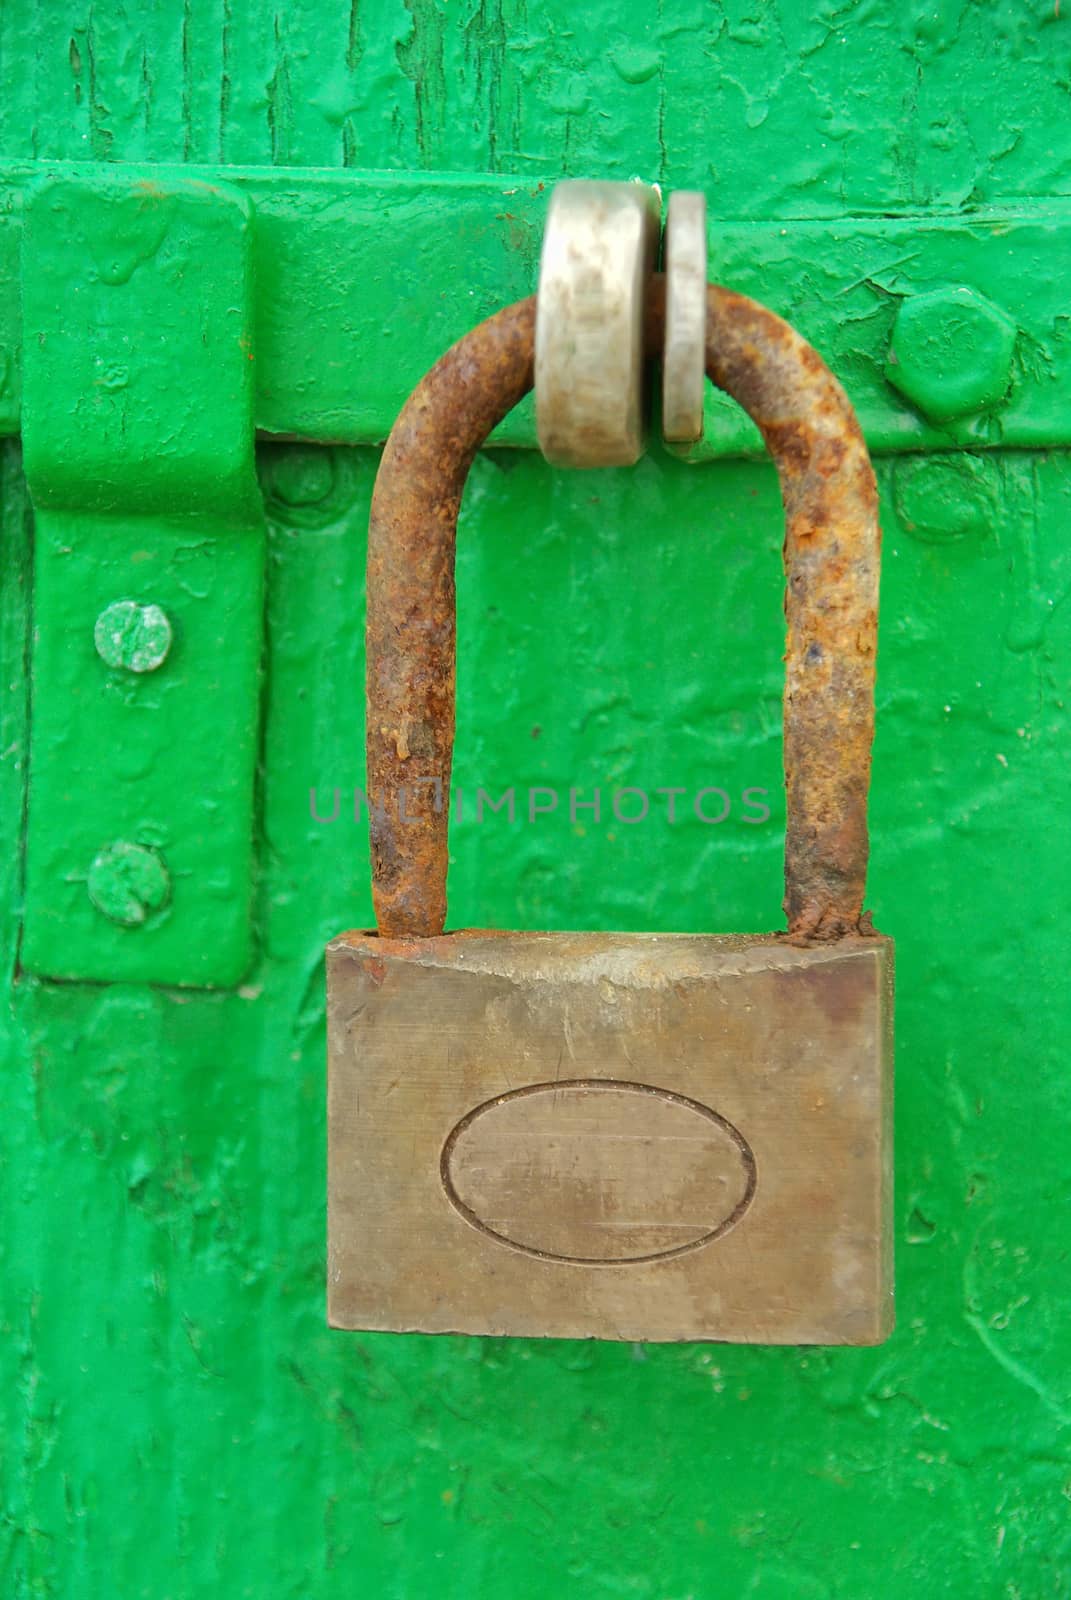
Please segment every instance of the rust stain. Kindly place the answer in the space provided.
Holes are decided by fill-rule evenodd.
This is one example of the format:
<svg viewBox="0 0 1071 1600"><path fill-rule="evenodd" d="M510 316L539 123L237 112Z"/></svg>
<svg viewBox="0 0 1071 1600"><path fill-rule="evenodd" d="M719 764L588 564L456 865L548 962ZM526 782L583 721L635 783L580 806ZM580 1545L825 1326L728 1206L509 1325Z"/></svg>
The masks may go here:
<svg viewBox="0 0 1071 1600"><path fill-rule="evenodd" d="M416 789L421 780L440 779L442 795L448 795L454 732L455 680L455 602L454 569L457 515L469 466L491 429L533 386L534 297L507 308L472 331L440 359L410 396L387 440L371 507L367 577L368 792L372 801L371 835L374 908L381 933L399 938L440 934L446 920L447 806L435 807L431 787ZM405 820L397 797L405 789Z"/></svg>
<svg viewBox="0 0 1071 1600"><path fill-rule="evenodd" d="M777 466L786 518L784 549L787 626L784 753L787 799L784 906L793 943L823 942L872 931L862 908L868 852L867 808L873 723L880 537L874 476L855 414L842 388L818 355L789 325L757 303L721 287L707 287L707 376L742 405L757 424ZM448 795L454 730L455 668L454 558L457 515L467 473L479 445L532 386L535 297L510 306L472 331L440 359L406 402L387 443L373 496L369 538L367 651L368 757L374 904L381 934L402 939L435 937L445 927L448 807L410 786L436 778ZM653 278L647 308L647 350L661 351L664 322L664 279Z"/></svg>

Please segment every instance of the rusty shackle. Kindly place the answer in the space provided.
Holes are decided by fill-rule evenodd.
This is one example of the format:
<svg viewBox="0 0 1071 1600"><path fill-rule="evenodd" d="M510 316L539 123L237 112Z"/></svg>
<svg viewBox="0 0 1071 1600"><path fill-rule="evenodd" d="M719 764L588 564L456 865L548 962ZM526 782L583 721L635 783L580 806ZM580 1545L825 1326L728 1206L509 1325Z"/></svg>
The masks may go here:
<svg viewBox="0 0 1071 1600"><path fill-rule="evenodd" d="M741 295L711 284L706 291L706 372L755 420L777 467L784 509L787 638L783 749L787 811L784 903L790 938L802 942L832 940L868 929L862 910L868 852L867 805L873 725L880 539L875 478L849 398L813 348L775 314ZM379 932L386 937L423 938L442 934L446 915L447 837L455 713L455 539L460 502L470 464L489 433L533 386L535 296L508 307L475 328L441 358L412 393L387 440L372 498L367 567L367 788L370 801L373 896ZM649 354L663 348L665 279L653 276L648 294L645 339ZM407 817L397 796L419 782L434 782L439 801Z"/></svg>

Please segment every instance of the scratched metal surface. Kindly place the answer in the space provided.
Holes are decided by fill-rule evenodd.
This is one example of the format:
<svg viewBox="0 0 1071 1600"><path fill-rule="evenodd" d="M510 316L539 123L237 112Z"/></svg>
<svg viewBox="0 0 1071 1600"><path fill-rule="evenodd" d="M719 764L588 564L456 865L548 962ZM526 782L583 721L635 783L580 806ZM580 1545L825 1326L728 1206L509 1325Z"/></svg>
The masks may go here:
<svg viewBox="0 0 1071 1600"><path fill-rule="evenodd" d="M323 943L369 916L364 831L344 819L361 771L361 580L374 453L265 447L259 462L271 519L256 965L238 992L194 995L118 986L11 982L3 1015L0 1571L12 1596L379 1596L525 1600L550 1593L666 1600L721 1593L782 1600L981 1594L1024 1600L1069 1594L1067 1226L1068 851L1071 468L1060 453L921 456L878 462L885 536L869 903L898 950L897 1334L869 1352L625 1346L331 1334L324 1325ZM949 208L1066 191L1071 160L1065 129L1071 24L1053 4L802 9L792 1L577 13L557 3L538 17L517 0L462 9L423 1L245 7L172 0L143 15L77 7L68 25L20 0L0 18L0 155L259 162L655 177L708 190L712 215L764 218ZM567 809L513 828L491 816L456 828L451 892L459 920L512 926L761 930L775 921L779 883L780 526L772 471L755 463L694 470L656 454L630 473L552 475L529 453L478 461L461 521L458 784L727 789L735 802L726 823L623 823ZM15 446L4 447L0 577L0 879L6 973L15 973L26 742L29 524ZM343 790L336 824L309 817L309 785ZM771 819L751 823L737 796L753 785L771 790Z"/></svg>

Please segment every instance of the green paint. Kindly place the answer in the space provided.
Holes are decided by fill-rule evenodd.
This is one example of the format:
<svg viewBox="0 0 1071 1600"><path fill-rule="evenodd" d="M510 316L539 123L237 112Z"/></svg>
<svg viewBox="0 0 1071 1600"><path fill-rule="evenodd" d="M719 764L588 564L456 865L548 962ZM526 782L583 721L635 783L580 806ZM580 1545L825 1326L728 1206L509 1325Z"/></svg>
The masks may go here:
<svg viewBox="0 0 1071 1600"><path fill-rule="evenodd" d="M116 511L233 514L256 504L250 441L253 428L251 207L236 190L191 179L116 175L92 166L88 175L45 175L25 199L22 249L23 393L22 435L26 470L37 505L109 513Z"/></svg>
<svg viewBox="0 0 1071 1600"><path fill-rule="evenodd" d="M264 433L342 443L382 443L411 386L411 374L392 359L369 360L369 348L404 348L419 365L428 366L477 321L532 291L549 188L530 179L234 169L221 186L217 168L0 163L0 432L17 432L21 424L24 329L18 317L22 245L42 256L34 233L51 214L61 217L65 191L86 196L86 216L108 214L102 229L115 254L97 261L73 225L67 229L65 277L85 263L85 276L131 285L128 295L108 294L100 332L124 329L127 318L149 315L160 338L160 305L143 305L145 275L137 263L154 259L164 228L176 229L175 203L199 207L221 229L235 207L244 220L242 244L249 254L248 307L243 309L241 391L252 388L253 422ZM173 440L161 463L168 495L185 490L181 477L188 461L201 463L199 493L231 468L213 456L223 439L236 450L231 430L217 440L212 406L190 385L181 453ZM35 358L41 384L33 403L46 403L62 330L56 266L31 274L31 303L53 360ZM131 398L127 373L101 373L74 323L63 341L63 371L99 398ZM121 412L128 461L151 460L157 417L147 409L139 425L140 401ZM498 443L535 445L532 405L524 404L496 433ZM207 225L186 241L189 269L203 272L219 249ZM84 466L77 449L67 470L76 481ZM391 253L382 250L384 226L396 244ZM246 475L249 464L237 450L236 470ZM159 346L151 341L144 354L155 360ZM175 265L175 240L165 254Z"/></svg>
<svg viewBox="0 0 1071 1600"><path fill-rule="evenodd" d="M164 206L146 207L146 186L228 199L246 212L252 265L250 339L255 427L264 434L346 444L382 443L418 374L478 320L533 289L550 181L514 175L379 173L260 168L228 168L225 194L217 169L0 161L0 378L0 432L20 428L24 330L17 314L23 233L32 247L40 190L62 194L67 184L132 214L115 222L116 258L102 266L121 274L130 266L130 247L152 253ZM1071 411L1071 328L1062 287L1071 272L1071 208L1065 200L1037 199L949 216L709 222L711 276L769 304L803 332L848 383L870 448L876 454L960 444L974 449L1067 446ZM676 453L692 461L763 453L758 431L733 401L709 389L703 441ZM536 448L533 407L526 402L495 431L495 444ZM191 427L189 455L205 440ZM38 191L24 222L23 197ZM392 250L382 250L382 229L390 231ZM71 340L72 372L80 358Z"/></svg>
<svg viewBox="0 0 1071 1600"><path fill-rule="evenodd" d="M89 896L95 907L111 920L127 927L141 926L152 913L161 910L166 904L170 890L170 881L166 866L160 856L150 848L121 841L100 852L90 866L87 882Z"/></svg>
<svg viewBox="0 0 1071 1600"><path fill-rule="evenodd" d="M361 783L361 574L374 452L262 446L258 472L268 514L267 652L257 816L256 958L238 989L215 993L124 984L12 981L2 1034L4 1178L1 1188L0 1573L11 1596L372 1597L835 1600L909 1600L932 1593L1037 1600L1071 1593L1067 1227L1068 852L1071 468L1062 452L953 452L946 436L937 453L879 462L886 533L870 901L898 952L898 1332L881 1350L842 1351L600 1346L329 1334L323 1322L323 941L369 917L364 829L311 821L307 791ZM801 7L788 1L591 14L487 4L479 25L505 28L507 48L474 50L467 11L390 0L264 10L190 2L131 13L81 12L62 30L16 3L0 15L0 149L14 160L85 157L95 137L115 160L270 161L267 85L285 60L275 137L295 163L489 171L517 172L663 176L707 189L713 218L823 218L1001 204L1066 193L1070 23L1049 5ZM532 452L500 451L477 462L462 519L459 784L777 784L781 629L777 491L767 466L726 461L699 474L657 452L628 473L552 474ZM777 919L781 810L765 825L648 827L463 825L454 831L453 916L503 926L764 929ZM13 975L22 896L18 846L27 775L32 526L15 444L3 447L0 588L0 928ZM191 675L168 782L185 793L197 749L226 747L212 692ZM440 17L442 58L419 145L416 88L397 45ZM254 562L210 574L205 599L240 608L259 592ZM94 618L125 590L90 595L66 645L107 676L92 644ZM158 692L186 657L181 627L169 660L126 690ZM386 361L415 381L421 345L391 341ZM853 393L875 368L842 360L829 351ZM819 277L809 293L824 327L838 320ZM468 267L459 253L439 268L452 295ZM973 281L948 270L913 293ZM179 619L180 585L158 602Z"/></svg>
<svg viewBox="0 0 1071 1600"><path fill-rule="evenodd" d="M927 417L941 424L1002 406L1008 390L1017 331L1014 322L983 295L963 286L905 298L898 308L885 370L886 379Z"/></svg>
<svg viewBox="0 0 1071 1600"><path fill-rule="evenodd" d="M760 299L791 321L822 352L848 388L872 453L940 448L956 443L972 449L1068 445L1071 408L1071 333L1063 285L1071 268L1071 210L1064 201L1044 199L947 216L891 216L812 221L720 223L715 216L709 224L711 270L714 277ZM725 396L708 391L704 440L688 453L693 460L762 449L757 430Z"/></svg>
<svg viewBox="0 0 1071 1600"><path fill-rule="evenodd" d="M165 612L155 604L142 605L133 601L125 600L111 603L99 614L94 627L94 643L98 654L107 665L141 673L156 670L166 658L172 642L172 629Z"/></svg>
<svg viewBox="0 0 1071 1600"><path fill-rule="evenodd" d="M28 484L35 507L33 704L26 844L26 909L20 957L27 970L52 977L109 981L119 978L187 985L236 984L252 960L253 813L262 626L263 509L255 476L251 210L237 190L185 178L106 176L93 167L91 176L46 176L26 195L22 248L23 376L22 447ZM164 887L145 881L158 862Z"/></svg>

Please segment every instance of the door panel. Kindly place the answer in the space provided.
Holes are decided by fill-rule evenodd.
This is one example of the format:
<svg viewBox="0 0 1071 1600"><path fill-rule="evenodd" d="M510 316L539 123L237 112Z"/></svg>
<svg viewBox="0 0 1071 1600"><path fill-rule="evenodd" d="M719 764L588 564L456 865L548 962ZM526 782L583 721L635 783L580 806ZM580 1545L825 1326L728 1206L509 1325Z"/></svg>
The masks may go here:
<svg viewBox="0 0 1071 1600"><path fill-rule="evenodd" d="M214 992L37 980L19 969L34 533L16 442L3 445L0 587L0 917L9 994L3 1013L3 1116L0 1571L12 1595L329 1596L348 1588L398 1599L754 1595L770 1600L953 1593L1036 1598L1069 1593L1066 1433L1071 1411L1067 1294L1068 952L1071 635L1070 465L1062 451L959 453L927 488L924 456L879 459L885 541L869 905L898 946L897 1333L879 1350L654 1347L340 1334L324 1326L324 942L370 919L365 834L352 809L363 780L362 561L376 450L263 442L257 458L268 517L266 627L256 839L255 957L239 987ZM1068 21L1048 6L807 8L769 3L574 11L506 4L161 5L141 16L77 9L64 24L17 0L0 20L0 156L311 165L647 178L706 189L712 218L764 220L949 209L1066 192ZM487 453L474 468L461 521L458 788L558 790L559 809L532 822L468 813L453 833L452 918L457 925L759 931L778 924L780 891L780 512L772 469L748 460L689 466L655 449L632 471L566 475L525 449ZM702 822L690 802L702 787L723 787L734 803L724 823ZM642 824L613 818L615 788L651 791ZM769 818L745 814L743 790L768 790ZM687 793L674 824L657 788ZM605 808L569 816L568 789Z"/></svg>

